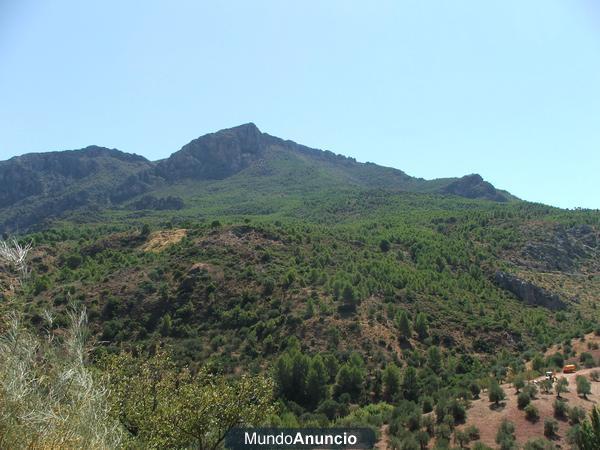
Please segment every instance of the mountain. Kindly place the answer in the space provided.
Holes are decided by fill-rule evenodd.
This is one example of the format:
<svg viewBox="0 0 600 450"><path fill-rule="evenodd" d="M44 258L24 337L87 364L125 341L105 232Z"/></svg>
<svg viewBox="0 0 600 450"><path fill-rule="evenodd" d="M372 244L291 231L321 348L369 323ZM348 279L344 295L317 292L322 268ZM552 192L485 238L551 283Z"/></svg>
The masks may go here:
<svg viewBox="0 0 600 450"><path fill-rule="evenodd" d="M269 425L314 427L359 425L374 427L393 448L428 446L449 447L452 433L460 444L462 426L476 424L482 432L469 428L469 435L492 444L504 416L515 422L517 439L544 436L545 423L530 424L516 402L526 392L507 391L505 402L490 403L491 380L510 381L540 377L548 370L559 371L566 360L586 367L590 378L600 363L600 211L566 210L518 200L474 174L459 178L423 180L396 170L311 148L262 133L252 123L200 137L162 161L151 162L139 156L99 147L72 151L25 155L0 163L0 220L3 232L26 231L17 238L33 247L26 259L29 271L18 270L3 244L0 254L0 317L15 313L44 336L44 342L61 342L74 308L87 311L90 335L97 344L89 360L108 381L120 370L128 383L107 386L107 391L142 396L130 405L143 405L159 379L181 380L162 373L222 375L233 380L241 374L263 374L275 382L266 392L277 403L276 416L265 412ZM135 378L128 364L103 364L123 350L150 377L147 391L127 388ZM539 417L553 417L551 394L540 392L525 399L539 406ZM578 399L572 385L569 404L591 409L600 393L596 382L588 399ZM175 400L189 392L191 411L203 410L194 402L206 396L180 386L175 397L160 397ZM144 447L145 434L124 419L128 431ZM180 433L159 415L149 429L166 422L166 433ZM30 354L58 366L52 358L41 357L46 345ZM567 420L560 424L560 443L565 443ZM112 407L119 413L124 402L116 398ZM146 358L148 352L159 358L156 364ZM190 368L180 372L170 364Z"/></svg>
<svg viewBox="0 0 600 450"><path fill-rule="evenodd" d="M250 123L203 136L190 142L166 159L152 162L140 156L95 146L79 150L22 155L0 163L0 231L24 230L44 226L48 221L79 212L79 216L91 219L107 209L181 209L199 204L194 198L210 196L208 192L225 191L249 194L283 195L300 197L329 190L340 191L351 189L382 189L394 192L419 192L504 202L515 199L509 194L497 189L478 175L434 180L426 180L412 177L399 170L370 163L360 163L353 159L325 151L310 148L263 133L254 124ZM220 205L233 207L239 203L239 197L232 197ZM168 195L179 188L184 191L183 198ZM251 210L252 202L245 199L246 209Z"/></svg>

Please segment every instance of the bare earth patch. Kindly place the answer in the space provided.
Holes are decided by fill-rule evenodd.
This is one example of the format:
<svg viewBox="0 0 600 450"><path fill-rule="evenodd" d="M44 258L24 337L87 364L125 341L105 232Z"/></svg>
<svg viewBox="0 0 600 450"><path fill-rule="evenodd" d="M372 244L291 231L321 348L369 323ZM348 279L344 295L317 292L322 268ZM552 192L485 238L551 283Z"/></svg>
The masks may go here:
<svg viewBox="0 0 600 450"><path fill-rule="evenodd" d="M503 419L507 419L515 424L515 434L519 447L532 438L544 438L544 419L553 417L553 403L556 398L556 394L544 394L540 392L532 403L539 411L539 420L535 423L528 421L523 410L518 409L515 389L509 384L502 385L507 397L500 408L494 409L489 407L493 404L488 401L487 392L481 392L481 399L473 401L467 416L467 422L463 427L474 425L480 430L481 441L492 448L496 448L495 438L498 429ZM583 375L589 378L589 374L598 368L580 370L571 374L556 374L560 377L565 376L569 383L569 392L560 395L566 401L569 407L580 406L588 412L600 401L600 382L592 382L592 394L585 400L577 395L575 378L579 375ZM558 420L559 428L558 436L554 443L564 448L568 448L566 437L570 424L566 421Z"/></svg>
<svg viewBox="0 0 600 450"><path fill-rule="evenodd" d="M160 252L169 246L177 243L183 239L187 233L187 229L171 229L169 230L162 230L151 233L146 243L142 246L142 250L149 252Z"/></svg>

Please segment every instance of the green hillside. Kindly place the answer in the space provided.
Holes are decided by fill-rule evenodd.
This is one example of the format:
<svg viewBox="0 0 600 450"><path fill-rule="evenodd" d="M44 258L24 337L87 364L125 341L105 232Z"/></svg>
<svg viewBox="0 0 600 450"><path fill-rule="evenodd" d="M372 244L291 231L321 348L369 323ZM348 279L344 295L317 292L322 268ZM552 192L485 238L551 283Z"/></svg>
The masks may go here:
<svg viewBox="0 0 600 450"><path fill-rule="evenodd" d="M252 124L201 137L167 159L155 163L107 149L43 156L42 166L34 155L2 163L0 173L6 178L19 165L19 186L35 183L23 193L2 188L3 231L11 231L18 225L29 229L18 238L31 243L30 274L20 285L13 267L6 263L0 276L3 316L19 310L38 333L53 332L59 342L72 310L86 310L96 347L89 358L97 371L113 377L114 396L124 395L129 378L143 382L144 364L155 364L168 382L187 382L188 371L173 375L181 366L203 378L205 371L220 374L226 384L243 374L266 375L274 385L264 384L264 410L254 411L248 422L278 425L369 425L380 434L385 423L390 442L431 442L450 444L453 434L464 421L471 401L496 382L540 376L547 368L558 369L571 354L566 344L558 355L545 355L550 346L600 332L600 212L589 210L564 210L518 200L476 176L428 181L410 177L402 172L303 147L259 132ZM154 415L133 409L130 421L119 417L123 433L142 446L192 446L181 434L154 434L166 419L149 422ZM598 365L592 354L580 365ZM46 320L48 310L54 315L50 327ZM171 356L168 363L161 360L163 352ZM71 166L61 165L67 155Z"/></svg>

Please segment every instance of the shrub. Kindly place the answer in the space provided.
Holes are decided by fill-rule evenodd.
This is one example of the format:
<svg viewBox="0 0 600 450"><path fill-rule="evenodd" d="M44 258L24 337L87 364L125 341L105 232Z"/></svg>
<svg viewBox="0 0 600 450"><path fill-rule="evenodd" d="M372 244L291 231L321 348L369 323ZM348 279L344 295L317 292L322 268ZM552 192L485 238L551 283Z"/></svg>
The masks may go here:
<svg viewBox="0 0 600 450"><path fill-rule="evenodd" d="M575 406L575 407L570 408L568 412L569 420L572 425L575 425L580 423L585 419L586 413L584 409L580 407Z"/></svg>
<svg viewBox="0 0 600 450"><path fill-rule="evenodd" d="M496 436L496 442L501 450L512 450L516 449L515 428L513 423L505 419L501 423Z"/></svg>
<svg viewBox="0 0 600 450"><path fill-rule="evenodd" d="M560 398L560 394L568 392L568 380L564 377L560 377L556 382L554 387L558 398Z"/></svg>
<svg viewBox="0 0 600 450"><path fill-rule="evenodd" d="M580 356L579 360L586 368L590 368L595 366L595 362L593 356L588 352L582 352Z"/></svg>
<svg viewBox="0 0 600 450"><path fill-rule="evenodd" d="M555 417L562 420L566 419L568 410L568 406L567 406L566 402L562 401L563 400L556 399L553 404L554 414Z"/></svg>
<svg viewBox="0 0 600 450"><path fill-rule="evenodd" d="M538 439L533 439L526 442L522 450L556 450L557 448L553 443L545 439L541 438L536 438Z"/></svg>
<svg viewBox="0 0 600 450"><path fill-rule="evenodd" d="M382 252L387 252L390 250L391 246L389 241L385 239L382 239L379 245Z"/></svg>
<svg viewBox="0 0 600 450"><path fill-rule="evenodd" d="M473 398L477 399L479 398L480 390L479 384L476 382L471 382L469 386L469 389L473 397Z"/></svg>
<svg viewBox="0 0 600 450"><path fill-rule="evenodd" d="M586 400L588 395L591 393L591 387L590 383L586 377L581 375L576 376L577 394L583 396Z"/></svg>
<svg viewBox="0 0 600 450"><path fill-rule="evenodd" d="M490 402L494 402L498 406L499 402L505 399L505 393L496 380L492 380L489 387L489 393L488 391L489 400Z"/></svg>
<svg viewBox="0 0 600 450"><path fill-rule="evenodd" d="M520 392L520 389L524 388L525 384L525 383L524 379L522 375L517 375L513 381L513 385L515 389L517 394L521 393Z"/></svg>
<svg viewBox="0 0 600 450"><path fill-rule="evenodd" d="M535 422L539 420L539 414L538 410L533 404L529 404L525 409L525 414L527 419L531 422Z"/></svg>
<svg viewBox="0 0 600 450"><path fill-rule="evenodd" d="M530 399L535 399L538 392L537 386L534 384L528 384L523 388L523 392L529 395Z"/></svg>
<svg viewBox="0 0 600 450"><path fill-rule="evenodd" d="M492 448L487 446L481 442L477 441L479 442L475 442L472 447L472 450L493 450Z"/></svg>
<svg viewBox="0 0 600 450"><path fill-rule="evenodd" d="M84 312L78 314L73 312L69 316L70 325L60 340L49 336L45 339L38 338L23 327L21 321L15 315L9 318L6 333L0 338L0 424L2 448L57 448L58 442L62 448L118 448L123 440L124 432L119 423L111 417L106 388L93 377L92 373L85 363L88 355L84 339L86 332L86 317Z"/></svg>
<svg viewBox="0 0 600 450"><path fill-rule="evenodd" d="M472 425L464 429L467 434L472 441L480 439L480 433L479 429L476 426Z"/></svg>
<svg viewBox="0 0 600 450"><path fill-rule="evenodd" d="M434 403L432 398L428 396L424 396L421 400L423 413L428 413L432 411L433 409Z"/></svg>
<svg viewBox="0 0 600 450"><path fill-rule="evenodd" d="M558 424L556 420L550 418L546 418L544 422L544 435L549 438L551 438L555 437L558 430Z"/></svg>
<svg viewBox="0 0 600 450"><path fill-rule="evenodd" d="M466 448L466 447L470 441L470 438L466 432L461 430L455 430L454 437L454 441L459 444L460 448Z"/></svg>
<svg viewBox="0 0 600 450"><path fill-rule="evenodd" d="M448 411L453 417L455 423L463 423L466 418L466 410L463 404L458 400L455 399L450 402Z"/></svg>
<svg viewBox="0 0 600 450"><path fill-rule="evenodd" d="M193 374L190 370L179 370L164 351L157 351L153 356L145 358L124 354L109 356L102 361L107 381L111 386L110 398L114 412L135 436L136 448L216 448L230 429L235 426L250 426L259 424L276 411L271 401L274 386L271 380L263 376L243 375L234 379L212 373L206 368L201 368Z"/></svg>
<svg viewBox="0 0 600 450"><path fill-rule="evenodd" d="M519 409L523 409L530 404L531 399L528 393L524 392L521 392L518 396L517 401L518 407Z"/></svg>
<svg viewBox="0 0 600 450"><path fill-rule="evenodd" d="M596 370L595 370L590 373L590 377L594 382L600 381L600 371Z"/></svg>

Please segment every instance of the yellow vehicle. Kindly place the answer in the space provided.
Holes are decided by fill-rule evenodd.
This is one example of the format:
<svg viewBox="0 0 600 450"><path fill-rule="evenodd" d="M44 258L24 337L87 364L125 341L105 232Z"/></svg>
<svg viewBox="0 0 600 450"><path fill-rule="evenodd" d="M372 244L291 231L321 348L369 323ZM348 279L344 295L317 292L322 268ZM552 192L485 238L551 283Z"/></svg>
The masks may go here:
<svg viewBox="0 0 600 450"><path fill-rule="evenodd" d="M563 367L563 373L572 373L576 372L576 366L573 364L568 364Z"/></svg>

